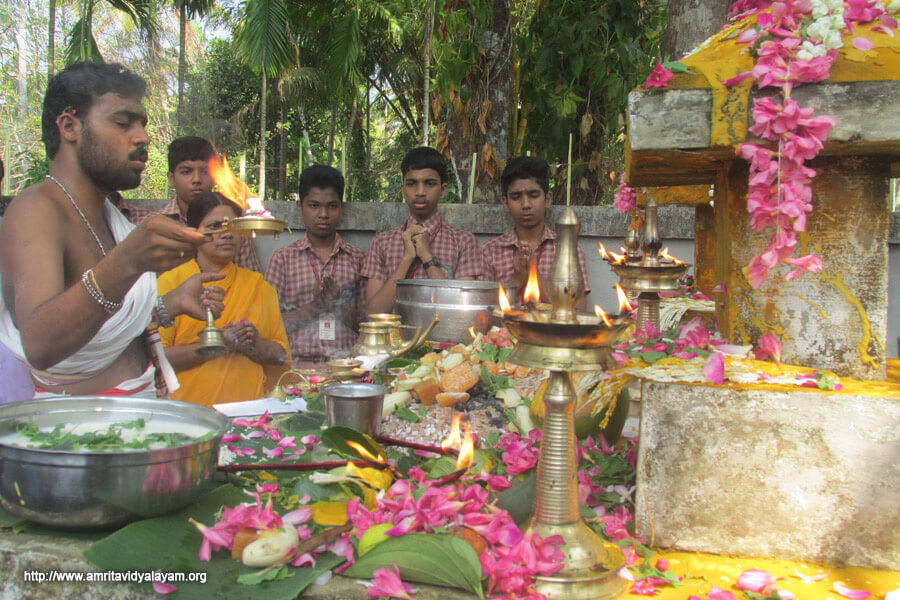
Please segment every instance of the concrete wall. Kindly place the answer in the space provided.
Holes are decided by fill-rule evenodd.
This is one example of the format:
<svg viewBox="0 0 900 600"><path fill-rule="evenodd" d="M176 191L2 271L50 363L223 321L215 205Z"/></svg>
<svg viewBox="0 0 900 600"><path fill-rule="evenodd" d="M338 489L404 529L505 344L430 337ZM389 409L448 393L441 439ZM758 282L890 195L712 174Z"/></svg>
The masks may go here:
<svg viewBox="0 0 900 600"><path fill-rule="evenodd" d="M591 291L588 297L588 306L599 304L608 310L615 310L617 303L613 289L616 279L608 265L600 258L597 250L599 241L617 251L622 244L627 223L626 217L610 206L595 207L577 206L576 210L581 224L580 244L586 255ZM395 202L380 203L350 203L346 204L340 233L347 241L366 250L375 234L395 227L403 222L408 214L406 204ZM501 205L441 205L441 212L450 224L474 232L481 243L508 230L513 224ZM660 234L672 254L689 263L693 262L694 209L688 207L662 206L659 213ZM887 357L897 358L900 335L900 213L893 213L889 239L890 268L887 346ZM268 237L255 239L254 243L263 266L274 251L298 239L303 233L303 224L294 202L268 203L269 210L276 216L286 220L291 231L287 231L276 240ZM155 209L165 206L166 200L136 200L132 203ZM552 206L548 211L548 222L553 225L564 207ZM0 206L5 205L0 198Z"/></svg>

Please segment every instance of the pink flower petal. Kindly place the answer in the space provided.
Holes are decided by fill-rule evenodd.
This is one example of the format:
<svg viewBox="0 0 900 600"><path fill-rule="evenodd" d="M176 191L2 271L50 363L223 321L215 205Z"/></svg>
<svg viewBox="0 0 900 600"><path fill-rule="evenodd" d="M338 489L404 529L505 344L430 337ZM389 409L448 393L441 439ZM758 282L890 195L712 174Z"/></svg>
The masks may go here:
<svg viewBox="0 0 900 600"><path fill-rule="evenodd" d="M229 434L222 437L222 443L228 443L236 441L240 439L240 436L237 434Z"/></svg>
<svg viewBox="0 0 900 600"><path fill-rule="evenodd" d="M842 596L851 600L863 600L870 597L871 593L867 591L852 589L844 585L843 582L835 582L833 585L834 590Z"/></svg>
<svg viewBox="0 0 900 600"><path fill-rule="evenodd" d="M860 37L855 37L852 41L853 45L856 49L864 51L871 50L874 46L872 41L866 38Z"/></svg>
<svg viewBox="0 0 900 600"><path fill-rule="evenodd" d="M758 569L748 569L741 573L737 580L736 584L739 589L752 592L759 594L765 594L775 587L776 578L766 571Z"/></svg>
<svg viewBox="0 0 900 600"><path fill-rule="evenodd" d="M760 337L758 344L760 349L755 352L755 358L758 360L764 360L771 355L780 366L781 362L782 345L772 333L767 333Z"/></svg>
<svg viewBox="0 0 900 600"><path fill-rule="evenodd" d="M721 385L724 381L724 358L722 354L718 352L713 352L706 360L703 368L704 374L707 380L717 385Z"/></svg>
<svg viewBox="0 0 900 600"><path fill-rule="evenodd" d="M171 584L158 581L153 581L152 586L155 592L163 595L168 594L173 592L178 588Z"/></svg>
<svg viewBox="0 0 900 600"><path fill-rule="evenodd" d="M738 600L730 591L724 590L715 586L712 586L707 594L707 600Z"/></svg>
<svg viewBox="0 0 900 600"><path fill-rule="evenodd" d="M621 579L632 582L635 581L634 575L633 575L626 565L619 570L618 575Z"/></svg>

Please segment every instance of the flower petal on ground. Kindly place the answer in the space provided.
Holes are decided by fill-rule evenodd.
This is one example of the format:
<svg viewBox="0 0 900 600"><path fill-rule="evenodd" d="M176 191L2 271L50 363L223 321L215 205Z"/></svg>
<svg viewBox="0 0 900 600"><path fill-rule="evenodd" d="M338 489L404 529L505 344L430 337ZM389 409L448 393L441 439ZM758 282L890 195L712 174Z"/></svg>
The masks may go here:
<svg viewBox="0 0 900 600"><path fill-rule="evenodd" d="M163 595L171 593L177 590L176 586L171 584L158 581L153 581L152 586L155 592Z"/></svg>
<svg viewBox="0 0 900 600"><path fill-rule="evenodd" d="M870 597L871 593L867 591L848 588L843 582L835 582L833 585L833 589L842 596L851 600L863 600Z"/></svg>

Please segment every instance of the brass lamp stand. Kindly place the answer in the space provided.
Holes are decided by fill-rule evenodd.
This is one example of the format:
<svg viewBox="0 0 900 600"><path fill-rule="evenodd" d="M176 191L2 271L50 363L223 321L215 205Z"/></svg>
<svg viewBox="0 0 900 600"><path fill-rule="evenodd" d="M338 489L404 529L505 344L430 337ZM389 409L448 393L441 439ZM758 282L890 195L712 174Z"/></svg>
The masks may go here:
<svg viewBox="0 0 900 600"><path fill-rule="evenodd" d="M638 241L631 235L626 240L627 251L625 263L612 263L612 269L619 278L622 288L630 294L638 294L637 328L641 329L648 320L659 329L660 322L659 311L660 299L659 292L680 291L680 279L691 265L659 255L662 244L658 231L657 202L651 199L646 206L643 239L640 243L640 253L637 249ZM634 234L632 229L629 234Z"/></svg>
<svg viewBox="0 0 900 600"><path fill-rule="evenodd" d="M503 316L505 325L516 340L515 348L508 359L512 363L550 371L550 377L544 397L545 407L541 446L537 469L537 483L533 518L530 527L542 538L559 534L563 538L564 568L552 576L536 576L535 590L552 599L603 600L615 598L624 591L626 582L618 577L618 571L626 564L622 551L596 534L581 520L578 503L576 438L574 424L576 393L571 374L575 371L590 371L608 368L613 363L609 348L629 325L628 315L611 315L609 326L596 316L576 313L574 305L585 288L577 257L578 219L570 207L565 211L557 224L558 246L550 276L552 311L504 311Z"/></svg>

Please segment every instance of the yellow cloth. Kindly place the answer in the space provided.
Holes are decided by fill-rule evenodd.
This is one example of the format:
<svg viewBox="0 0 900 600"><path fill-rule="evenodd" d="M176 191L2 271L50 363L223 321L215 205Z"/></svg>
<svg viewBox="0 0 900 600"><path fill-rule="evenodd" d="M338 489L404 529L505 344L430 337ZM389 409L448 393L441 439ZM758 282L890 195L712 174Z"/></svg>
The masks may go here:
<svg viewBox="0 0 900 600"><path fill-rule="evenodd" d="M241 354L233 353L209 360L197 366L177 373L181 386L179 390L171 395L172 399L208 406L214 404L249 400L261 397L265 384L265 368ZM263 278L261 274L230 264L222 271L226 278L213 284L225 289L224 310L215 323L220 329L229 323L247 319L258 329L259 338L276 342L284 348L287 357L291 356L276 292ZM176 318L173 326L159 329L163 346L184 345L197 342L199 333L206 323L182 314ZM159 295L165 295L200 270L197 262L193 260L160 275L158 282Z"/></svg>
<svg viewBox="0 0 900 600"><path fill-rule="evenodd" d="M758 569L766 571L778 578L776 587L793 593L798 600L844 600L833 588L834 582L841 582L848 587L871 592L870 600L883 599L885 593L900 588L900 571L880 570L859 567L831 566L806 561L708 554L655 549L655 554L651 560L652 565L660 557L669 561L668 570L684 578L680 587L658 586L654 600L685 600L692 596L704 598L712 585L733 593L736 598L744 600L744 595L735 585L738 576L747 569ZM795 572L795 568L800 574L810 577L828 572L828 576L817 582L805 583ZM626 592L621 599L636 599L649 597Z"/></svg>

